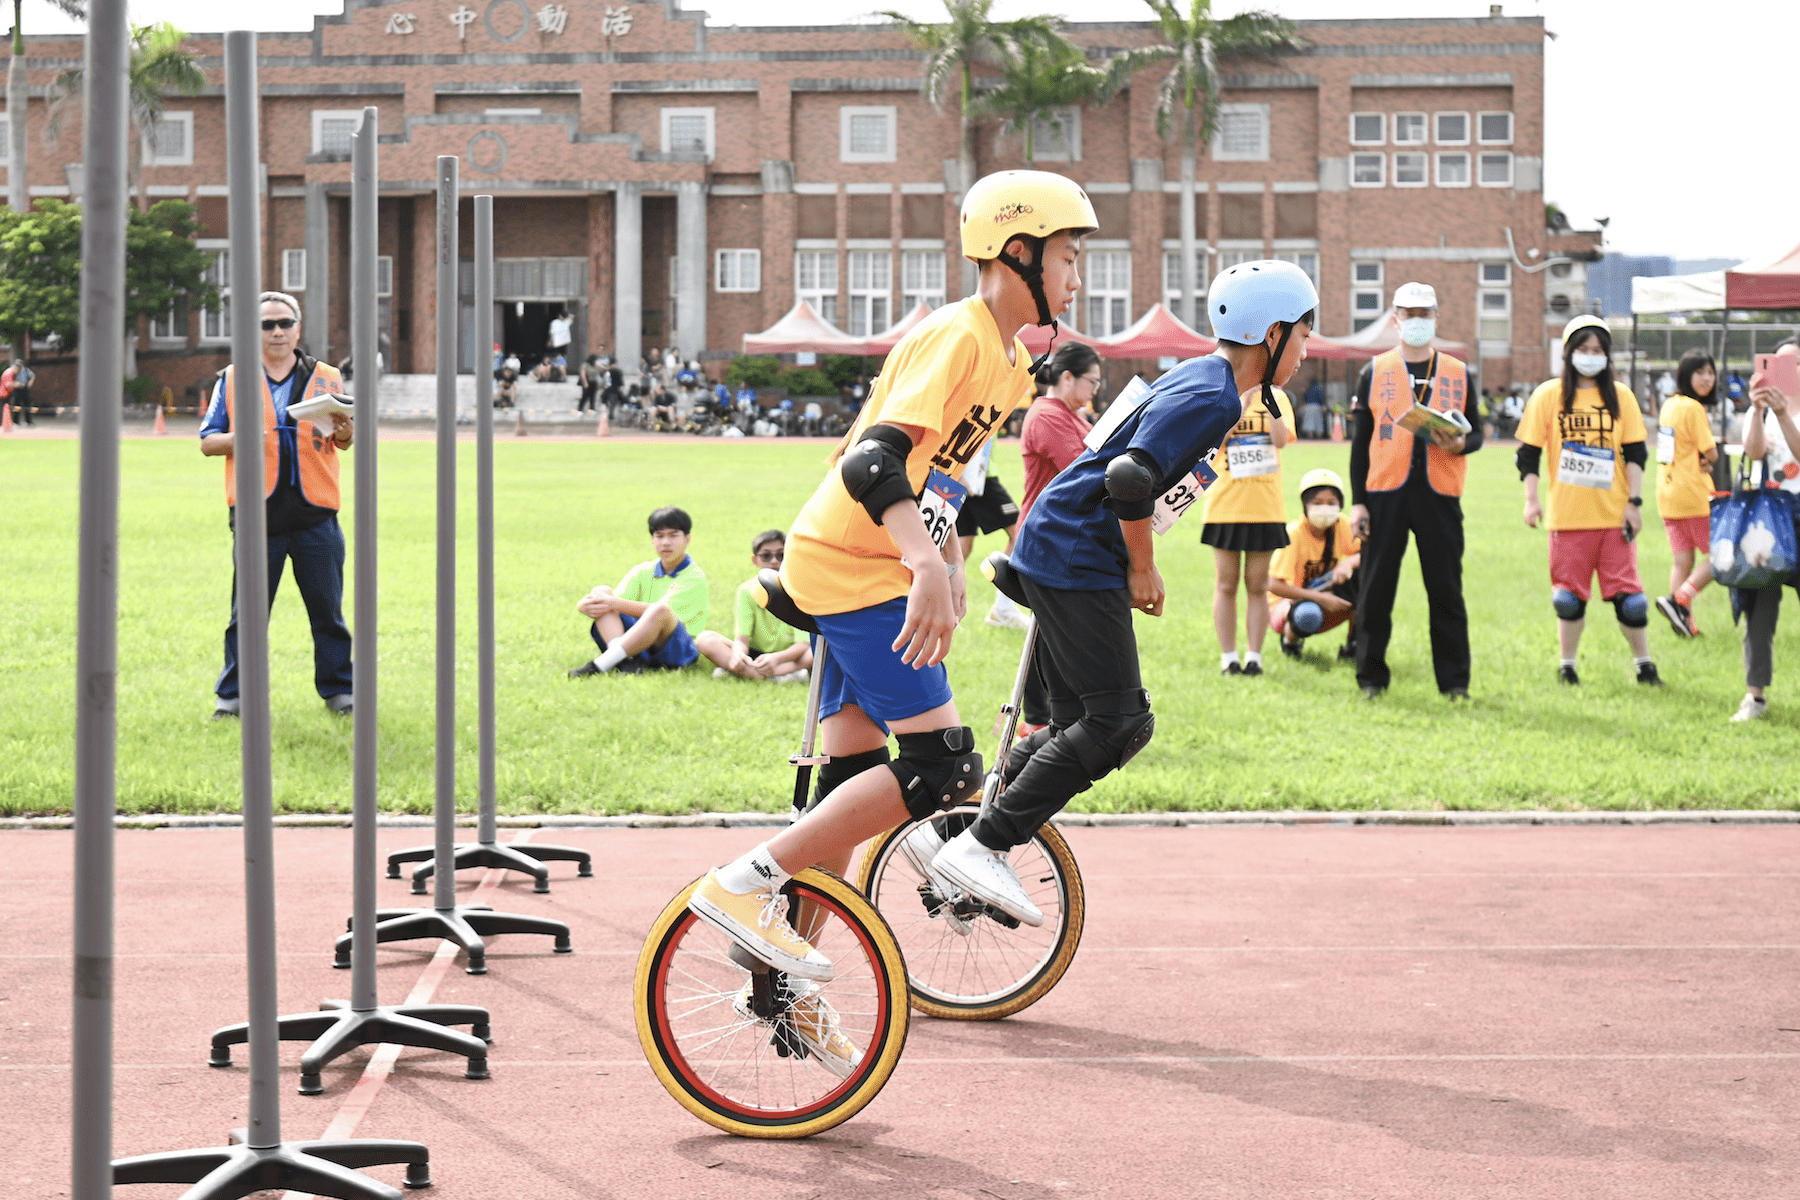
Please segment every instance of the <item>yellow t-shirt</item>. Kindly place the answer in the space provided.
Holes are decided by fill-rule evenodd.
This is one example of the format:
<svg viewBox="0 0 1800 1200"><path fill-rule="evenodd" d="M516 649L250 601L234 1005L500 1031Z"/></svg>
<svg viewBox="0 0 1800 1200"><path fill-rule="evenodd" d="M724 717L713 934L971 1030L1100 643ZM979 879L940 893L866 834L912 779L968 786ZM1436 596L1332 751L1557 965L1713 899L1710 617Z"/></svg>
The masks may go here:
<svg viewBox="0 0 1800 1200"><path fill-rule="evenodd" d="M1543 448L1540 475L1547 527L1552 530L1610 529L1621 525L1629 492L1621 446L1646 439L1641 410L1633 393L1624 385L1615 385L1619 410L1616 419L1606 411L1598 386L1583 380L1568 412L1562 411L1562 380L1554 378L1540 385L1529 399L1516 433L1522 443ZM1565 481L1561 476L1565 456L1590 479L1611 477L1610 487L1600 488ZM1565 444L1580 448L1564 453Z"/></svg>
<svg viewBox="0 0 1800 1200"><path fill-rule="evenodd" d="M1287 526L1289 544L1275 552L1270 577L1298 588L1306 588L1316 579L1330 572L1338 561L1360 552L1361 542L1354 534L1348 516L1340 514L1332 533L1331 554L1326 553L1325 531L1316 529L1304 516Z"/></svg>
<svg viewBox="0 0 1800 1200"><path fill-rule="evenodd" d="M1664 518L1677 519L1709 515L1713 482L1710 472L1700 465L1699 456L1717 445L1704 406L1692 397L1675 394L1664 404L1659 415L1659 430L1655 457L1659 465L1656 493L1659 516Z"/></svg>
<svg viewBox="0 0 1800 1200"><path fill-rule="evenodd" d="M789 530L781 582L803 612L830 615L859 610L908 595L912 577L892 539L847 492L835 463L843 450L877 422L922 427L929 431L907 459L907 476L916 494L922 491L933 468L957 478L1019 403L1028 403L1033 393L1029 351L1013 337L1011 363L991 310L976 296L938 308L894 348L845 442L830 456L830 469Z"/></svg>
<svg viewBox="0 0 1800 1200"><path fill-rule="evenodd" d="M1284 523L1287 517L1278 450L1274 449L1271 420L1258 388L1250 392L1249 409L1223 441L1213 461L1219 477L1205 493L1204 523ZM1291 401L1279 387L1273 391L1288 439L1295 437L1295 423ZM1263 474L1233 476L1230 466L1235 443L1241 470L1265 470Z"/></svg>

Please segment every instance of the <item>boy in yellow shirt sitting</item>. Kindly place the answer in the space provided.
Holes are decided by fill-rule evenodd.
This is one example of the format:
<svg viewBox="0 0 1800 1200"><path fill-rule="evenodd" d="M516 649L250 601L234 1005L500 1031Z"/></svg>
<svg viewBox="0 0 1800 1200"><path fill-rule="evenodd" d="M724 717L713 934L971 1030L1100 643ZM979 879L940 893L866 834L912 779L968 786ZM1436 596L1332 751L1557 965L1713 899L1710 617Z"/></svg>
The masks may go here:
<svg viewBox="0 0 1800 1200"><path fill-rule="evenodd" d="M1361 543L1354 533L1349 519L1343 515L1343 485L1340 476L1328 469L1316 469L1302 479L1300 493L1304 516L1287 526L1289 544L1277 552L1270 570L1269 592L1278 599L1270 608L1270 626L1280 634L1282 652L1291 659L1301 659L1304 638L1348 622L1352 628L1337 656L1341 659L1355 658L1354 604L1358 586L1356 572L1360 562Z"/></svg>

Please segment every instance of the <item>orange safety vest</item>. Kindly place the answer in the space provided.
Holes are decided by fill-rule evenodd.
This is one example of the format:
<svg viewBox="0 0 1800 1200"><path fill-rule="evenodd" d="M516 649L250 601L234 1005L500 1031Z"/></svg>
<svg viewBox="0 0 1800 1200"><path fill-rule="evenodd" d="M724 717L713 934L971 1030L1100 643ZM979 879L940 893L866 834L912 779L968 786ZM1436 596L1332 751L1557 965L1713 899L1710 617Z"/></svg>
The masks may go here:
<svg viewBox="0 0 1800 1200"><path fill-rule="evenodd" d="M308 419L297 422L295 443L302 497L311 504L335 510L341 508L339 484L340 461L335 442L329 433L320 431ZM272 494L278 482L280 457L276 418L272 398L264 392L264 462L265 498ZM295 403L324 394L343 392L341 374L337 369L321 362L315 362L301 395L290 402ZM227 411L234 434L240 427L235 411L234 370L228 366L224 373ZM225 489L228 506L236 505L235 457L228 453L225 457ZM309 360L300 359L297 363L297 371Z"/></svg>
<svg viewBox="0 0 1800 1200"><path fill-rule="evenodd" d="M1407 480L1411 469L1414 434L1396 422L1414 404L1414 382L1397 348L1379 355L1372 364L1369 405L1377 427L1370 441L1370 464L1366 484L1368 491L1386 492L1399 489ZM1463 362L1443 353L1434 353L1435 368L1428 406L1443 411L1465 411L1467 392L1467 371ZM1429 485L1441 495L1461 497L1467 466L1465 456L1448 453L1428 441L1426 454Z"/></svg>

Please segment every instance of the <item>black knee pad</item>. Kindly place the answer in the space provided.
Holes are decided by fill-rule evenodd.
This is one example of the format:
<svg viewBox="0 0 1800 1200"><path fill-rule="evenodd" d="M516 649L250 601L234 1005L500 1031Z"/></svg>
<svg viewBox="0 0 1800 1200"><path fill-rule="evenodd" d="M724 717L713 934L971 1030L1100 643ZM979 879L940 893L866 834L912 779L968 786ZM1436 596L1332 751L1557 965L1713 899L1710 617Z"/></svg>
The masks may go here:
<svg viewBox="0 0 1800 1200"><path fill-rule="evenodd" d="M1112 771L1125 765L1153 738L1154 716L1149 710L1149 696L1141 688L1130 691L1083 698L1088 707L1088 714L1065 732L1089 781L1096 781Z"/></svg>
<svg viewBox="0 0 1800 1200"><path fill-rule="evenodd" d="M807 808L808 813L825 800L835 789L856 776L870 769L889 764L891 756L888 748L885 744L878 749L851 755L833 756L830 761L820 766L817 772L814 795Z"/></svg>
<svg viewBox="0 0 1800 1200"><path fill-rule="evenodd" d="M1584 619L1587 602L1571 591L1558 588L1553 593L1553 607L1559 619L1570 621L1576 621Z"/></svg>
<svg viewBox="0 0 1800 1200"><path fill-rule="evenodd" d="M900 756L888 765L898 781L909 815L922 819L966 801L978 799L982 791L985 773L981 756L976 750L973 730L965 726L923 733L897 735Z"/></svg>
<svg viewBox="0 0 1800 1200"><path fill-rule="evenodd" d="M1648 625L1649 604L1643 592L1617 595L1611 599L1619 623L1628 628L1642 628Z"/></svg>

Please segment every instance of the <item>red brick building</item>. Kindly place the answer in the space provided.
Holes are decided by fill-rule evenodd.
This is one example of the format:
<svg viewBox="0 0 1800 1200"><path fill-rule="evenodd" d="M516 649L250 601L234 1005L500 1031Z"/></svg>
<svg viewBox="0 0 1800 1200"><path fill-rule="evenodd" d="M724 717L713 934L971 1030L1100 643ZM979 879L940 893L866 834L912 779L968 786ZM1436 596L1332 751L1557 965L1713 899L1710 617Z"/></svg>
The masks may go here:
<svg viewBox="0 0 1800 1200"><path fill-rule="evenodd" d="M904 34L886 26L718 28L667 0L348 0L343 15L318 19L311 34L266 34L259 43L266 190L264 280L304 297L308 347L336 359L348 351L348 136L363 105L380 109L382 318L394 372L428 372L434 363L434 157L458 155L465 194L495 194L498 324L511 349L537 351L555 311L574 315L576 352L602 349L632 359L645 347L676 344L685 356L725 357L804 295L851 333L878 332L919 300L956 299L965 284L956 243L958 124L953 105L938 113L919 94L920 54ZM1346 335L1383 311L1397 284L1416 278L1437 287L1442 333L1477 346L1489 382L1541 380L1549 369L1548 336L1564 319L1548 312L1543 264L1550 255L1597 244L1593 234L1553 239L1543 227L1544 28L1538 17L1301 22L1308 49L1273 62L1227 62L1220 131L1199 165L1200 280L1244 257L1285 256L1313 272L1322 292L1321 333ZM1037 136L1038 167L1065 172L1088 188L1100 216L1075 325L1111 333L1178 292L1179 146L1156 135L1154 67L1108 105L1081 109ZM150 199L179 196L198 202L209 248L226 236L222 40L214 34L191 39L212 85L203 97L171 97L165 119L144 139L143 189ZM79 39L31 38L30 194L79 195L80 120L66 121L60 146L43 145L43 87L82 55ZM227 334L219 313L175 313L141 332L147 367L172 382L201 378L222 358ZM1075 24L1071 36L1098 52L1152 43L1150 23ZM978 172L1024 165L1021 143L985 122L975 136ZM473 329L464 270L463 329ZM473 236L465 202L464 254Z"/></svg>

